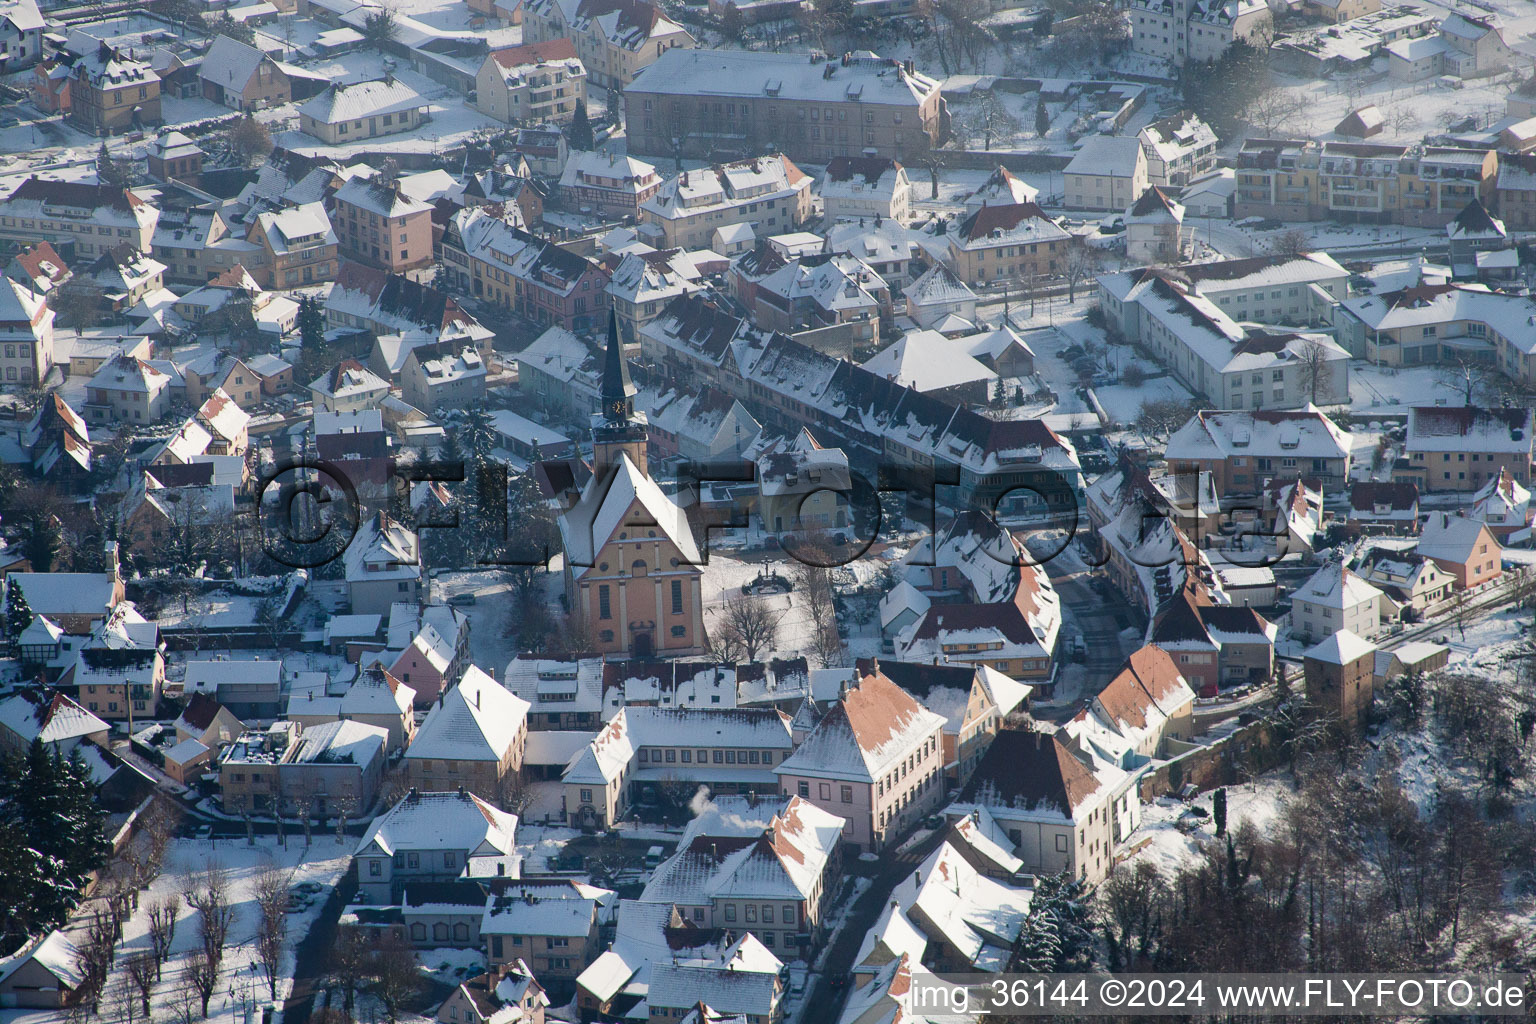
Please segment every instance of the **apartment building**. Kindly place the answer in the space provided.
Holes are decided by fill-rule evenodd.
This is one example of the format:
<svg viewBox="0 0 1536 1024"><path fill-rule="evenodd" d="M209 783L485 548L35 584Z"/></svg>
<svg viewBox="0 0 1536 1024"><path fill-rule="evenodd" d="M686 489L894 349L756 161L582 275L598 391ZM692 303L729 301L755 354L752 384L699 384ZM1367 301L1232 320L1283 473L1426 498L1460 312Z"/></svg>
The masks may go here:
<svg viewBox="0 0 1536 1024"><path fill-rule="evenodd" d="M964 217L951 221L946 237L947 261L960 281L973 287L1057 275L1065 268L1068 251L1072 243L1072 235L1053 221L1034 203L982 206Z"/></svg>
<svg viewBox="0 0 1536 1024"><path fill-rule="evenodd" d="M1127 9L1131 34L1131 47L1134 52L1167 61L1175 65L1216 60L1237 40L1262 48L1266 46L1273 29L1273 19L1266 4L1259 0L1132 0Z"/></svg>
<svg viewBox="0 0 1536 1024"><path fill-rule="evenodd" d="M104 43L97 50L76 57L69 71L69 117L87 130L108 135L133 129L158 125L161 121L160 79L148 64Z"/></svg>
<svg viewBox="0 0 1536 1024"><path fill-rule="evenodd" d="M1394 464L1394 480L1416 484L1421 492L1474 492L1501 474L1523 486L1531 479L1533 444L1533 414L1528 408L1425 407L1409 408L1403 458Z"/></svg>
<svg viewBox="0 0 1536 1024"><path fill-rule="evenodd" d="M467 791L425 792L413 788L389 810L375 818L355 849L359 891L369 904L389 905L401 899L407 887L452 881L461 877L476 862L510 861L515 855L516 816Z"/></svg>
<svg viewBox="0 0 1536 1024"><path fill-rule="evenodd" d="M315 202L276 211L259 213L251 223L246 240L258 247L245 262L246 269L257 283L267 289L290 287L333 280L338 270L338 239L323 205Z"/></svg>
<svg viewBox="0 0 1536 1024"><path fill-rule="evenodd" d="M735 224L750 224L758 236L782 234L800 226L810 217L813 178L799 169L787 156L776 154L681 172L667 181L639 207L641 237L657 247L709 248L718 229Z"/></svg>
<svg viewBox="0 0 1536 1024"><path fill-rule="evenodd" d="M1484 77L1512 67L1522 59L1508 45L1500 28L1487 18L1452 12L1440 24L1435 34L1391 43L1386 48L1389 57L1388 68L1390 77L1398 81L1411 82L1444 75L1466 78Z"/></svg>
<svg viewBox="0 0 1536 1024"><path fill-rule="evenodd" d="M413 407L429 413L446 408L468 408L484 400L487 368L478 350L472 346L458 347L451 343L438 343L415 347L407 354L401 374L402 396Z"/></svg>
<svg viewBox="0 0 1536 1024"><path fill-rule="evenodd" d="M1193 479L1209 479L1218 494L1259 494L1273 478L1301 476L1330 488L1345 486L1350 475L1352 436L1317 409L1290 411L1241 412L1235 411L1200 411L1169 438L1166 454L1170 474L1187 474Z"/></svg>
<svg viewBox="0 0 1536 1024"><path fill-rule="evenodd" d="M1245 141L1238 156L1234 217L1260 216L1294 220L1333 220L1426 227L1445 227L1474 199L1490 205L1496 188L1500 156L1492 150L1354 142L1252 139Z"/></svg>
<svg viewBox="0 0 1536 1024"><path fill-rule="evenodd" d="M306 729L294 722L278 721L263 732L248 732L222 750L217 763L221 809L226 813L296 816L363 815L377 796L385 759L387 732L382 728L349 721L336 721Z"/></svg>
<svg viewBox="0 0 1536 1024"><path fill-rule="evenodd" d="M904 166L890 159L858 157L839 157L828 163L821 189L825 217L828 222L844 219L893 219L903 225L911 219L911 184Z"/></svg>
<svg viewBox="0 0 1536 1024"><path fill-rule="evenodd" d="M606 89L627 90L639 72L670 50L695 46L694 38L649 0L536 0L522 6L524 44L540 44L559 39L570 39L592 83Z"/></svg>
<svg viewBox="0 0 1536 1024"><path fill-rule="evenodd" d="M1114 211L1124 211L1145 191L1149 183L1147 152L1138 138L1100 135L1088 138L1063 170L1066 207L1074 209Z"/></svg>
<svg viewBox="0 0 1536 1024"><path fill-rule="evenodd" d="M569 121L574 115L577 104L585 102L587 74L569 37L495 50L488 54L476 77L476 108L497 120L510 123L555 123Z"/></svg>
<svg viewBox="0 0 1536 1024"><path fill-rule="evenodd" d="M64 242L73 242L76 257L95 258L125 243L140 251L150 251L160 212L133 191L95 184L27 178L0 203L0 241L26 246L46 241L58 248Z"/></svg>
<svg viewBox="0 0 1536 1024"><path fill-rule="evenodd" d="M397 182L378 182L354 177L335 192L333 210L339 238L339 250L342 257L394 273L401 273L431 264L433 255L432 205L407 194Z"/></svg>
<svg viewBox="0 0 1536 1024"><path fill-rule="evenodd" d="M1336 314L1338 340L1363 357L1390 366L1436 365L1451 352L1479 355L1517 380L1536 381L1536 337L1531 330L1536 304L1530 297L1453 284L1423 284L1374 295L1355 297L1340 304Z"/></svg>
<svg viewBox="0 0 1536 1024"><path fill-rule="evenodd" d="M662 188L662 180L653 165L629 156L597 152L583 152L571 156L560 173L559 189L567 204L582 211L592 211L618 217L637 216L642 205Z"/></svg>
<svg viewBox="0 0 1536 1024"><path fill-rule="evenodd" d="M7 71L29 66L37 62L42 56L42 39L46 21L40 10L36 0L5 0L0 6L0 57Z"/></svg>
<svg viewBox="0 0 1536 1024"><path fill-rule="evenodd" d="M624 92L630 153L705 158L715 153L761 153L770 142L791 159L824 164L837 157L861 155L907 160L940 143L949 133L949 116L937 80L915 71L911 63L882 58L865 51L833 60L816 55L745 51L675 49L667 51Z"/></svg>
<svg viewBox="0 0 1536 1024"><path fill-rule="evenodd" d="M1219 139L1212 128L1192 112L1186 110L1158 120L1141 129L1137 136L1146 155L1148 183L1157 186L1182 186L1215 169Z"/></svg>
<svg viewBox="0 0 1536 1024"><path fill-rule="evenodd" d="M54 364L54 313L48 306L46 297L33 292L24 285L4 277L0 282L0 374L5 382L30 385L45 381Z"/></svg>
<svg viewBox="0 0 1536 1024"><path fill-rule="evenodd" d="M495 802L516 779L526 753L528 704L476 667L470 666L456 685L441 694L404 754L403 766L412 786L424 793L465 791Z"/></svg>

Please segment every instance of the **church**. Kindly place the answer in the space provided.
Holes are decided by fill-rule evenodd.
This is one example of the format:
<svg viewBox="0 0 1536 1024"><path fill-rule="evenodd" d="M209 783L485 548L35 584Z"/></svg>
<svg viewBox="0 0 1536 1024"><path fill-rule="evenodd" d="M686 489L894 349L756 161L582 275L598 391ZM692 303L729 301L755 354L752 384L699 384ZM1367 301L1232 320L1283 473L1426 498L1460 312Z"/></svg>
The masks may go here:
<svg viewBox="0 0 1536 1024"><path fill-rule="evenodd" d="M647 427L644 413L634 411L635 388L620 344L616 318L611 313L602 378L601 411L593 417L593 474L578 499L558 520L565 554L564 580L567 603L594 653L634 658L695 656L704 653L705 635L702 617L702 578L699 549L683 509L648 476Z"/></svg>

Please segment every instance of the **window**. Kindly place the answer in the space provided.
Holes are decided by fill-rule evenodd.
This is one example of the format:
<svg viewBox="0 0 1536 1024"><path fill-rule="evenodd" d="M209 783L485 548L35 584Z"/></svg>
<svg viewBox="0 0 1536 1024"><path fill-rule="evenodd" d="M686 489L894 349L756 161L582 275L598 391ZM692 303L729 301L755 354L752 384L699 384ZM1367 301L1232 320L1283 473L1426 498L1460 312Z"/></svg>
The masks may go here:
<svg viewBox="0 0 1536 1024"><path fill-rule="evenodd" d="M762 908L762 921L765 923L774 923L775 917L774 907L770 904L765 904Z"/></svg>
<svg viewBox="0 0 1536 1024"><path fill-rule="evenodd" d="M736 919L736 909L734 905L727 904L724 910L724 919L728 922L734 922Z"/></svg>
<svg viewBox="0 0 1536 1024"><path fill-rule="evenodd" d="M580 799L582 802L589 803L592 801L592 789L580 789Z"/></svg>
<svg viewBox="0 0 1536 1024"><path fill-rule="evenodd" d="M382 874L382 865L381 861L375 859L370 861L369 868L369 875L372 877L380 877Z"/></svg>
<svg viewBox="0 0 1536 1024"><path fill-rule="evenodd" d="M721 750L717 749L713 751L713 762L716 764L720 764L724 762L724 754Z"/></svg>
<svg viewBox="0 0 1536 1024"><path fill-rule="evenodd" d="M753 904L747 904L744 908L744 920L749 923L757 923L757 906Z"/></svg>
<svg viewBox="0 0 1536 1024"><path fill-rule="evenodd" d="M851 804L853 801L853 791L851 785L843 785L841 788L841 801L845 804Z"/></svg>
<svg viewBox="0 0 1536 1024"><path fill-rule="evenodd" d="M683 591L682 582L678 580L671 581L671 606L672 614L682 614L683 610Z"/></svg>
<svg viewBox="0 0 1536 1024"><path fill-rule="evenodd" d="M599 618L604 619L608 619L612 618L610 596L610 588L607 584L599 586L598 590L599 606Z"/></svg>
<svg viewBox="0 0 1536 1024"><path fill-rule="evenodd" d="M1059 833L1056 837L1056 848L1057 852L1062 853L1068 852L1068 841L1066 835Z"/></svg>
<svg viewBox="0 0 1536 1024"><path fill-rule="evenodd" d="M805 781L798 782L798 795L802 798L810 798L810 790L809 783Z"/></svg>
<svg viewBox="0 0 1536 1024"><path fill-rule="evenodd" d="M826 801L830 801L831 796L830 791L830 783L819 783L818 790L820 799Z"/></svg>

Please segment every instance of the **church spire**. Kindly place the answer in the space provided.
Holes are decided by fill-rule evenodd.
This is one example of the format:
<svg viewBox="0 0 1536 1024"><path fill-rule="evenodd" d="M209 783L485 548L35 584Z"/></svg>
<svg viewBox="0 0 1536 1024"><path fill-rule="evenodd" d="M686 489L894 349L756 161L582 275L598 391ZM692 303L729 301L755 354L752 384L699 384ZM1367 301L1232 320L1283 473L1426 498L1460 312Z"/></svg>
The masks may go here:
<svg viewBox="0 0 1536 1024"><path fill-rule="evenodd" d="M634 415L633 400L636 390L631 378L620 340L616 312L611 309L608 326L608 334L603 373L601 397L603 416L607 423L617 425L631 421Z"/></svg>

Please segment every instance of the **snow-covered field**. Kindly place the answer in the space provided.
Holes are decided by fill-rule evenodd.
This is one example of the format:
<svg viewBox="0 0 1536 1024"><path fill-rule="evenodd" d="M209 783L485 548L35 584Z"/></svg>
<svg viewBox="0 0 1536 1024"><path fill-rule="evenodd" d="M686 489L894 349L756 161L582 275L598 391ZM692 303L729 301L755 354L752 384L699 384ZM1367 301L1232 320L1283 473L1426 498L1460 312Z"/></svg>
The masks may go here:
<svg viewBox="0 0 1536 1024"><path fill-rule="evenodd" d="M1163 797L1143 805L1141 826L1131 837L1129 849L1136 851L1127 859L1130 865L1143 860L1153 863L1167 876L1198 861L1202 846L1215 840L1214 828L1208 816L1191 832L1182 831L1175 825L1191 806L1199 806L1209 813L1211 809L1211 795L1205 792L1188 803L1173 797ZM1262 828L1278 816L1291 789L1290 778L1285 772L1272 772L1250 783L1228 787L1228 831L1235 830L1244 820Z"/></svg>

